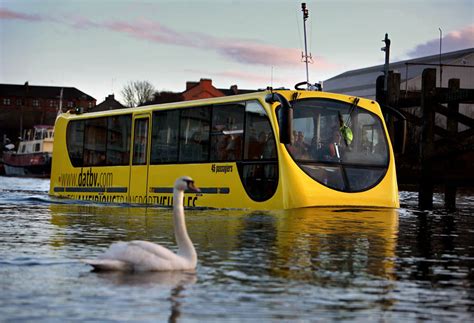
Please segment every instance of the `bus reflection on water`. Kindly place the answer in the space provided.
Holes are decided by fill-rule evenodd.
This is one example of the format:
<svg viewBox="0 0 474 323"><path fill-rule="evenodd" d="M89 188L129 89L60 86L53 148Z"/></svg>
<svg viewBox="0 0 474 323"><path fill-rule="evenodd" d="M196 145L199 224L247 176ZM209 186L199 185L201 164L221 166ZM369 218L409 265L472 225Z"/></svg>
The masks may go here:
<svg viewBox="0 0 474 323"><path fill-rule="evenodd" d="M188 232L197 249L200 266L218 268L222 271L231 271L235 270L252 275L261 274L293 280L303 280L316 283L325 283L333 279L341 279L348 274L352 276L372 276L391 280L393 275L398 226L398 214L395 209L300 208L280 211L208 210L185 210ZM137 207L116 207L100 205L71 205L51 204L51 223L61 229L50 239L53 246L71 246L88 253L93 252L100 253L114 241L144 240L152 241L175 249L173 228L170 209Z"/></svg>

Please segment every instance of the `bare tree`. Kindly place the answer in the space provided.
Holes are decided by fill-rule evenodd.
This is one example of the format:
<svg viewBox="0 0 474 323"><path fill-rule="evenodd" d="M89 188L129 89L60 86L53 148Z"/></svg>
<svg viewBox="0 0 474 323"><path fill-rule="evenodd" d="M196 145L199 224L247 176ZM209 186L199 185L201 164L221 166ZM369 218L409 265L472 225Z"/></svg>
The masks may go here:
<svg viewBox="0 0 474 323"><path fill-rule="evenodd" d="M136 107L141 105L148 101L152 100L153 96L156 91L152 84L147 81L132 81L125 85L121 92L125 102L125 105L129 107Z"/></svg>

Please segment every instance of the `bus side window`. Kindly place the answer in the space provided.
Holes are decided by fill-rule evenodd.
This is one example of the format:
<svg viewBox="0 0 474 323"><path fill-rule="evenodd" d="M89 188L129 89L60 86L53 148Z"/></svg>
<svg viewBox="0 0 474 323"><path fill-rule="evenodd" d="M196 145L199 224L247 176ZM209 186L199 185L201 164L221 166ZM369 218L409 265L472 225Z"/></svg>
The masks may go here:
<svg viewBox="0 0 474 323"><path fill-rule="evenodd" d="M133 147L133 165L142 165L146 164L147 140L148 142L148 118L139 119L135 120L134 138Z"/></svg>
<svg viewBox="0 0 474 323"><path fill-rule="evenodd" d="M248 160L261 159L276 159L276 145L272 128L265 111L261 105L253 102L249 102L246 109L246 121L245 138L244 159Z"/></svg>
<svg viewBox="0 0 474 323"><path fill-rule="evenodd" d="M75 120L77 121L72 121L68 124L67 129L66 139L67 147L68 152L71 163L74 167L82 167L83 165L84 136L84 130L85 122L82 120Z"/></svg>
<svg viewBox="0 0 474 323"><path fill-rule="evenodd" d="M176 163L178 160L178 137L180 110L168 110L166 111L159 111L153 113L152 129L151 164L168 163Z"/></svg>
<svg viewBox="0 0 474 323"><path fill-rule="evenodd" d="M244 112L245 106L241 103L232 103L234 104L218 105L213 107L211 134L211 161L233 161L242 159L243 132L244 116Z"/></svg>
<svg viewBox="0 0 474 323"><path fill-rule="evenodd" d="M116 116L108 117L107 150L106 165L128 165L130 158L130 151L129 153L131 130L131 115L122 115Z"/></svg>
<svg viewBox="0 0 474 323"><path fill-rule="evenodd" d="M276 191L278 184L278 169L276 147L275 137L268 117L264 108L257 101L250 101L246 103L245 124L245 142L244 157L245 161L239 167L239 174L245 189L250 198L256 201L265 201L272 197Z"/></svg>
<svg viewBox="0 0 474 323"><path fill-rule="evenodd" d="M209 141L210 107L201 107L199 108L181 109L180 136L179 147L179 162L203 162L208 161L209 151Z"/></svg>
<svg viewBox="0 0 474 323"><path fill-rule="evenodd" d="M86 120L85 126L84 137L85 135L84 144L84 160L83 162L84 166L102 166L106 164L106 152L107 130L107 118L103 117L104 118L97 118Z"/></svg>

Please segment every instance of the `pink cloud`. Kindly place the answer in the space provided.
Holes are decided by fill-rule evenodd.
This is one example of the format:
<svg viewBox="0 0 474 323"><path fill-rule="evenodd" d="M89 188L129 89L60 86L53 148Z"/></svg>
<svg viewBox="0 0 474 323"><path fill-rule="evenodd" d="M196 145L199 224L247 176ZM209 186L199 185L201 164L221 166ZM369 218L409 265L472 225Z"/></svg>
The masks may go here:
<svg viewBox="0 0 474 323"><path fill-rule="evenodd" d="M214 50L221 55L233 61L247 64L291 66L300 63L301 50L293 48L285 48L253 41L234 39L222 39L198 32L179 32L166 27L156 22L145 21L131 22L116 21L103 24L104 27L115 32L124 33L132 37L146 40L157 43L161 43L202 49L203 50Z"/></svg>
<svg viewBox="0 0 474 323"><path fill-rule="evenodd" d="M442 39L442 51L447 52L469 48L474 47L474 24L458 30L452 31L445 35ZM413 49L408 52L408 57L417 57L433 55L439 53L439 39L434 39L422 44L418 45Z"/></svg>
<svg viewBox="0 0 474 323"><path fill-rule="evenodd" d="M289 66L297 64L300 62L301 52L299 49L291 48L284 48L266 44L255 42L223 41L225 42L219 42L215 47L220 54L231 59L241 63L264 65L270 65Z"/></svg>
<svg viewBox="0 0 474 323"><path fill-rule="evenodd" d="M34 15L26 14L9 10L8 9L0 8L0 19L20 20L31 21L41 21L42 17L38 15Z"/></svg>
<svg viewBox="0 0 474 323"><path fill-rule="evenodd" d="M131 22L115 21L102 24L102 27L111 31L125 34L138 39L147 40L152 42L176 45L185 45L192 46L190 39L186 39L185 35L167 28L156 22L141 20L141 21L130 23Z"/></svg>
<svg viewBox="0 0 474 323"><path fill-rule="evenodd" d="M100 27L100 24L96 23L93 21L87 18L80 16L74 16L67 19L62 20L61 22L59 20L58 22L66 24L70 25L72 27L79 29L85 29L97 27Z"/></svg>
<svg viewBox="0 0 474 323"><path fill-rule="evenodd" d="M290 67L301 65L301 50L296 48L286 48L264 43L257 40L250 40L219 38L206 34L198 32L182 32L167 27L155 21L141 20L130 22L121 21L95 22L85 17L77 16L67 18L55 19L37 15L30 15L12 11L5 9L0 9L0 19L15 19L35 21L47 20L68 25L74 28L84 29L95 28L108 30L112 32L124 34L130 37L148 41L159 44L175 45L209 51L214 51L226 59L236 62L245 64L271 66ZM315 61L318 68L324 69L334 67L319 57Z"/></svg>

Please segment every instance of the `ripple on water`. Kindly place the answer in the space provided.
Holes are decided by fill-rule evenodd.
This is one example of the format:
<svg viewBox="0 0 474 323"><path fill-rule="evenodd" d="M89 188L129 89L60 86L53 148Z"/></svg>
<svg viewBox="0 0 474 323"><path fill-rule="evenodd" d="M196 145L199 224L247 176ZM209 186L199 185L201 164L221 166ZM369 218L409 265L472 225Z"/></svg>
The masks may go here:
<svg viewBox="0 0 474 323"><path fill-rule="evenodd" d="M196 273L172 275L163 274L95 273L78 259L94 257L102 252L114 241L140 239L154 241L176 251L170 209L104 205L63 200L58 201L48 198L46 181L6 179L7 183L0 190L0 305L0 316L7 321L177 321L378 321L471 321L473 308L474 222L471 196L458 198L460 207L455 213L439 209L427 212L416 210L416 193L401 192L402 208L396 211L342 208L332 209L313 209L285 212L254 212L242 210L186 210L188 230L200 257Z"/></svg>

